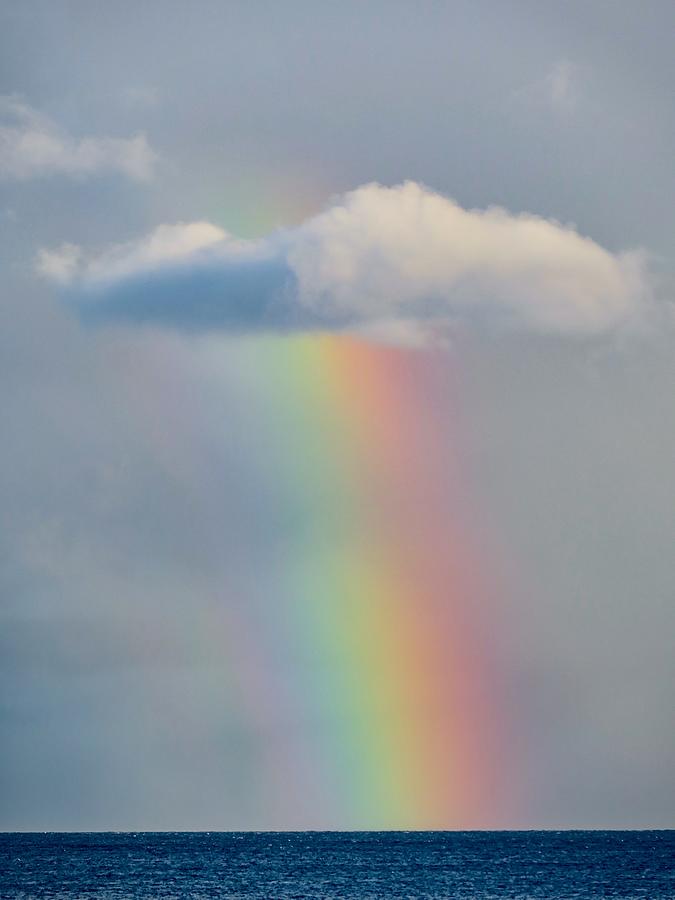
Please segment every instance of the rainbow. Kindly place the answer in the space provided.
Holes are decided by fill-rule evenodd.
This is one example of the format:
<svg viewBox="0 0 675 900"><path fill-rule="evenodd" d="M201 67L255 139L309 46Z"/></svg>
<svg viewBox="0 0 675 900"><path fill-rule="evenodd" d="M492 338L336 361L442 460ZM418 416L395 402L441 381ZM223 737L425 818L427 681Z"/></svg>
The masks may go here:
<svg viewBox="0 0 675 900"><path fill-rule="evenodd" d="M368 827L439 828L484 824L493 804L495 759L506 749L496 745L495 684L489 684L479 637L479 605L487 600L474 551L466 538L468 513L455 439L438 425L458 418L448 414L449 359L444 354L404 351L331 335L271 340L262 348L269 433L269 465L285 488L286 511L292 510L296 527L275 565L279 639L306 656L293 689L325 738L314 747L290 753L315 780L314 790L329 790L324 802L340 804L338 819L355 821Z"/></svg>
<svg viewBox="0 0 675 900"><path fill-rule="evenodd" d="M273 532L254 578L225 583L202 630L228 660L228 685L220 685L262 750L260 778L266 795L269 827L279 827L291 817L297 827L433 829L499 827L505 814L509 749L494 642L497 606L489 572L489 555L476 539L461 443L456 374L449 353L392 348L345 336L310 335L248 339L239 343L230 389L259 423L262 436L251 464L265 508L259 520Z"/></svg>

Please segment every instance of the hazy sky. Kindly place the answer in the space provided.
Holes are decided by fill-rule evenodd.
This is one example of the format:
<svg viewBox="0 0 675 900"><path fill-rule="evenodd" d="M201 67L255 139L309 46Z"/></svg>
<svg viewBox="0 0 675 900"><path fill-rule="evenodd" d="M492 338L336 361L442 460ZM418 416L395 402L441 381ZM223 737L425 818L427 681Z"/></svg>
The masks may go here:
<svg viewBox="0 0 675 900"><path fill-rule="evenodd" d="M219 687L226 664L184 636L209 606L231 558L212 535L235 547L236 516L260 500L245 446L229 440L221 422L245 423L253 446L258 435L236 389L242 332L310 328L344 329L417 346L451 333L460 379L472 492L509 576L502 650L511 674L527 800L507 827L674 827L675 731L672 710L675 573L675 330L674 301L675 5L664 2L339 2L4 2L0 4L0 392L3 426L0 444L2 743L0 826L7 829L350 827L359 821L309 821L291 803L284 821L266 819L264 798L251 795L260 747L225 709ZM219 720L218 744L173 745L146 724L148 695L166 704L165 717L189 705L195 722ZM158 411L167 410L181 438L148 437ZM155 642L150 663L141 650L151 633Z"/></svg>

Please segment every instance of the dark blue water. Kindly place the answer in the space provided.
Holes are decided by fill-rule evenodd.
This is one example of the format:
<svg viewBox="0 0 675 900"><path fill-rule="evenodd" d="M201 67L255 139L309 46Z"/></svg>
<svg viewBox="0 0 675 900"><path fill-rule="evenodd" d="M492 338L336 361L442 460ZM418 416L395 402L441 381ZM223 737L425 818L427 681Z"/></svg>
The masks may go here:
<svg viewBox="0 0 675 900"><path fill-rule="evenodd" d="M266 898L270 900L297 898L458 898L558 898L675 898L675 831L611 832L233 833L184 833L0 834L0 898L162 898Z"/></svg>

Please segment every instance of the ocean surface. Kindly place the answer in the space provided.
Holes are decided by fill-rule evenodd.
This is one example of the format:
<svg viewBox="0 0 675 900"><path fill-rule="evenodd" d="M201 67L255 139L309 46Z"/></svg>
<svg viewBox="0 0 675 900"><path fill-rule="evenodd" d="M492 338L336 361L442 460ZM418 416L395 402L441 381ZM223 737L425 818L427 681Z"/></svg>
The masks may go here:
<svg viewBox="0 0 675 900"><path fill-rule="evenodd" d="M495 898L675 898L675 831L603 832L374 832L352 833L322 832L290 833L52 833L0 835L0 898L153 898L262 898L280 900L307 898L468 898L480 900Z"/></svg>

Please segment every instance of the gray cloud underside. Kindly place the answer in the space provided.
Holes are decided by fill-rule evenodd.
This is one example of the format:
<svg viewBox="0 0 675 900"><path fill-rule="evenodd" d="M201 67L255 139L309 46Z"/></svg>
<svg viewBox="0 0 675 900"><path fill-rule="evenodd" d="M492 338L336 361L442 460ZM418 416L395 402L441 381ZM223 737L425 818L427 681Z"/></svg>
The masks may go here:
<svg viewBox="0 0 675 900"><path fill-rule="evenodd" d="M291 329L296 318L297 327L306 328L311 324L320 325L320 319L297 315L291 298L297 287L292 273L282 258L221 264L215 261L205 261L193 266L169 266L166 270L134 274L112 285L93 286L68 294L84 321L92 324L118 319L141 323L160 323L181 329L200 331L215 327L234 332Z"/></svg>

